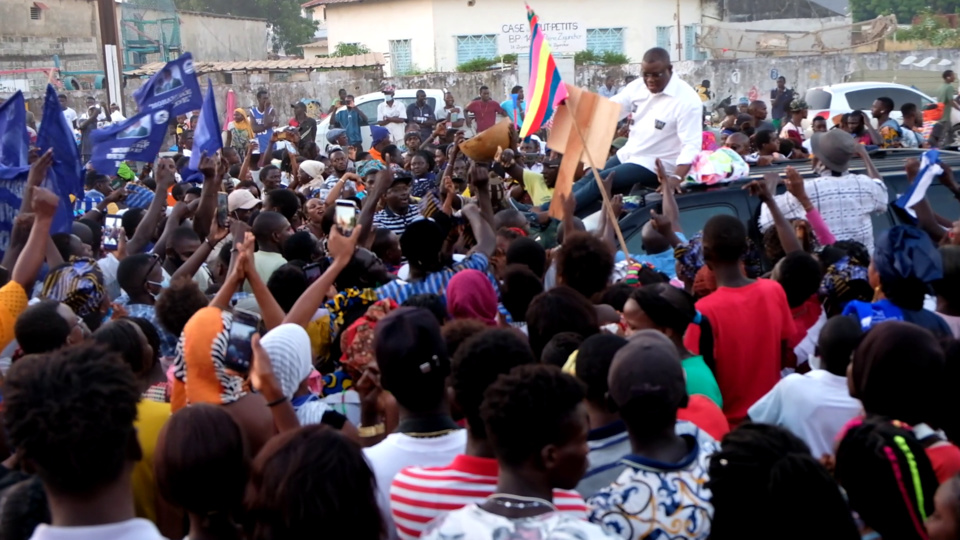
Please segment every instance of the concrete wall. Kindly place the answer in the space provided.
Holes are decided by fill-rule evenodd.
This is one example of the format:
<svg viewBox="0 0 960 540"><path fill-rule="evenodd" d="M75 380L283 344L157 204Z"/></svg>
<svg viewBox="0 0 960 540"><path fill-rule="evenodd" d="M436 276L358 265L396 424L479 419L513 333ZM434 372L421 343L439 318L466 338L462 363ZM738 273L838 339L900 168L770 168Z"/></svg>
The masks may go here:
<svg viewBox="0 0 960 540"><path fill-rule="evenodd" d="M181 43L184 51L191 51L196 61L242 61L267 59L268 33L266 19L243 18L196 12L179 12Z"/></svg>
<svg viewBox="0 0 960 540"><path fill-rule="evenodd" d="M411 39L414 66L422 70L455 71L457 64L457 36L492 34L500 34L504 25L514 24L527 25L525 13L515 0L486 0L474 6L462 0L369 0L362 2L327 5L326 12L330 49L341 43L361 42L375 52L389 53L389 40ZM610 28L624 28L624 53L637 62L646 50L656 45L656 26L670 26L672 54L677 55L676 2L660 2L652 0L612 0L604 4L604 9L591 9L583 0L554 0L539 7L538 14L544 22L575 22L583 29ZM700 0L681 0L680 25L701 23ZM376 32L357 32L357 28L376 28Z"/></svg>
<svg viewBox="0 0 960 540"><path fill-rule="evenodd" d="M762 54L785 55L816 54L817 50L850 48L851 42L851 19L844 17L835 17L824 19L777 19L747 22L735 22L713 23L703 29L702 40L704 47L709 48L712 58L752 58ZM787 52L780 52L781 45Z"/></svg>
<svg viewBox="0 0 960 540"><path fill-rule="evenodd" d="M0 4L0 71L23 70L54 66L53 55L59 55L62 70L71 71L102 71L102 63L96 38L99 34L96 12L96 2L87 0L47 0L43 2L50 9L42 10L40 20L31 20L30 7L34 4L33 0L3 0ZM47 75L41 71L14 73L0 73L0 86L6 87L26 85L31 88L41 86L47 81Z"/></svg>

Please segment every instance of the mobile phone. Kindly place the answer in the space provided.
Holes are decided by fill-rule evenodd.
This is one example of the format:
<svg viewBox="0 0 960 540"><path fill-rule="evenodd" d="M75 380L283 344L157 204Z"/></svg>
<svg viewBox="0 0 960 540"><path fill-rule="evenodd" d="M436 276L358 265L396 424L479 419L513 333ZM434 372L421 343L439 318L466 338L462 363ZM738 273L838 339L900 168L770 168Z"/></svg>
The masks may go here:
<svg viewBox="0 0 960 540"><path fill-rule="evenodd" d="M217 214L217 221L220 226L223 227L227 226L228 212L228 194L221 192L218 193Z"/></svg>
<svg viewBox="0 0 960 540"><path fill-rule="evenodd" d="M287 140L288 135L286 131L281 131L278 135L278 140L283 140L283 141Z"/></svg>
<svg viewBox="0 0 960 540"><path fill-rule="evenodd" d="M105 218L105 222L103 230L102 247L106 250L113 251L118 248L119 235L124 233L123 232L121 221L122 216L118 215L107 215Z"/></svg>
<svg viewBox="0 0 960 540"><path fill-rule="evenodd" d="M321 275L323 270L320 263L311 263L304 266L303 268L308 284L311 284L317 280Z"/></svg>
<svg viewBox="0 0 960 540"><path fill-rule="evenodd" d="M335 223L341 233L345 236L350 236L357 223L357 207L355 202L351 200L341 199L336 200Z"/></svg>
<svg viewBox="0 0 960 540"><path fill-rule="evenodd" d="M233 316L228 338L227 353L224 362L224 367L242 375L248 374L252 362L253 353L251 340L253 335L258 331L261 319L259 315L245 310L234 309Z"/></svg>

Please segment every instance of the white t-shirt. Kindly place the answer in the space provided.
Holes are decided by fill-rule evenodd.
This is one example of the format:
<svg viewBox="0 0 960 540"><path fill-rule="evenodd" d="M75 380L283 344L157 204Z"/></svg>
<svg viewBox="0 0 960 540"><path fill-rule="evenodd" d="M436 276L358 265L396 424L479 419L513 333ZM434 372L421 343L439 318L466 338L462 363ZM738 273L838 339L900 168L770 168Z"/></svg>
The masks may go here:
<svg viewBox="0 0 960 540"><path fill-rule="evenodd" d="M786 429L806 442L815 458L833 454L835 438L847 422L861 414L863 410L861 402L850 396L846 377L834 375L825 370L815 370L805 374L791 374L783 379L749 409L748 414L753 422L777 425Z"/></svg>
<svg viewBox="0 0 960 540"><path fill-rule="evenodd" d="M435 467L448 465L458 454L464 453L466 445L466 430L462 429L439 437L423 438L415 438L402 433L392 433L375 446L364 449L364 455L375 476L378 488L378 503L385 520L390 539L398 537L390 512L389 489L394 478L403 468L412 466Z"/></svg>
<svg viewBox="0 0 960 540"><path fill-rule="evenodd" d="M385 101L379 104L377 110L377 122L381 121L389 117L399 117L403 119L407 119L406 112L406 108L399 100L394 100L393 105L388 105ZM384 126L390 133L391 139L394 144L403 144L405 132L406 127L406 123L390 123Z"/></svg>
<svg viewBox="0 0 960 540"><path fill-rule="evenodd" d="M146 519L136 518L121 522L105 525L74 527L58 527L42 524L36 528L29 540L102 540L106 539L115 540L167 540L160 533L154 524Z"/></svg>
<svg viewBox="0 0 960 540"><path fill-rule="evenodd" d="M491 540L503 538L526 538L540 540L607 540L616 538L603 530L600 526L574 518L559 512L551 512L532 517L519 519L511 519L483 510L474 503L461 509L453 511L431 522L421 536L421 540L439 540L456 538L458 540Z"/></svg>
<svg viewBox="0 0 960 540"><path fill-rule="evenodd" d="M62 111L62 112L70 127L71 128L75 128L75 121L77 120L78 116L75 110L68 107Z"/></svg>

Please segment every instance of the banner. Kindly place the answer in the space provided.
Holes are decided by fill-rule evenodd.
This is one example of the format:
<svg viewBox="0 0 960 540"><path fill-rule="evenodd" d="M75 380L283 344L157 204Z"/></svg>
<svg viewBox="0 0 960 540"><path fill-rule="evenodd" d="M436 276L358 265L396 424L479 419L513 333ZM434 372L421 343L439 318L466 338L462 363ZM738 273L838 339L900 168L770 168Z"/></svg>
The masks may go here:
<svg viewBox="0 0 960 540"><path fill-rule="evenodd" d="M168 63L133 94L139 110L143 112L169 109L172 116L186 114L201 107L202 103L202 96L194 68L191 54L188 52Z"/></svg>
<svg viewBox="0 0 960 540"><path fill-rule="evenodd" d="M212 156L223 147L214 94L211 82L208 78L208 87L194 132L193 144L188 167L193 170L199 170L199 164L204 153L208 156Z"/></svg>
<svg viewBox="0 0 960 540"><path fill-rule="evenodd" d="M118 124L114 124L94 131L91 136L93 144L91 162L97 172L111 176L116 175L120 164L127 161L153 162L160 150L167 131L170 114L168 109L140 113Z"/></svg>
<svg viewBox="0 0 960 540"><path fill-rule="evenodd" d="M74 133L63 114L57 94L53 86L48 84L42 112L42 119L37 138L37 148L41 155L49 149L53 149L53 162L42 185L56 194L59 198L59 207L55 215L51 229L51 234L71 231L71 224L73 220L73 203L69 195L82 199L84 195L82 169Z"/></svg>
<svg viewBox="0 0 960 540"><path fill-rule="evenodd" d="M28 159L29 139L26 128L25 104L22 92L19 91L0 106L0 257L8 249L14 221L22 203L23 192L29 170Z"/></svg>

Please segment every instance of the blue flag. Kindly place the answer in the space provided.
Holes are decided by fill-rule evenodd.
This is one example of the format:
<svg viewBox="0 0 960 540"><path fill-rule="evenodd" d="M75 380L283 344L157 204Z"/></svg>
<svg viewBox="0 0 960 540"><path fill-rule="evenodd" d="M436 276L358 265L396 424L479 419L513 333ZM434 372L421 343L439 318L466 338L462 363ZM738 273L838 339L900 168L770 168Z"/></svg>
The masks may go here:
<svg viewBox="0 0 960 540"><path fill-rule="evenodd" d="M170 109L170 114L174 116L187 113L200 108L202 104L202 95L193 65L192 55L188 52L168 63L133 94L139 110L144 112L165 109Z"/></svg>
<svg viewBox="0 0 960 540"><path fill-rule="evenodd" d="M0 106L0 254L5 253L9 245L14 220L22 203L23 191L29 170L28 159L29 139L26 128L25 104L23 94L19 91Z"/></svg>
<svg viewBox="0 0 960 540"><path fill-rule="evenodd" d="M74 134L62 112L57 94L52 85L48 84L42 114L42 120L37 138L37 148L41 155L52 148L53 152L53 162L42 185L56 194L59 198L59 209L55 215L51 229L51 234L70 231L73 218L73 202L70 197L80 198L84 197L82 168Z"/></svg>
<svg viewBox="0 0 960 540"><path fill-rule="evenodd" d="M203 103L200 115L195 128L190 160L188 167L193 170L198 170L203 152L208 156L212 156L223 147L220 128L212 84L208 78L208 88Z"/></svg>
<svg viewBox="0 0 960 540"><path fill-rule="evenodd" d="M170 113L168 109L140 113L118 124L114 124L94 131L91 136L93 146L91 162L95 170L99 173L112 176L116 174L121 163L125 160L147 162L152 162L160 151L167 129Z"/></svg>
<svg viewBox="0 0 960 540"><path fill-rule="evenodd" d="M901 195L895 202L895 205L903 209L912 219L913 224L918 223L916 212L913 207L924 199L927 191L933 180L944 172L939 163L939 151L936 149L929 149L922 155L921 166L916 179L909 186L906 192Z"/></svg>

